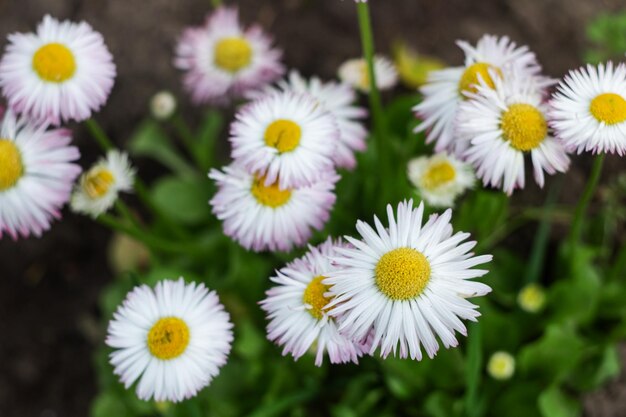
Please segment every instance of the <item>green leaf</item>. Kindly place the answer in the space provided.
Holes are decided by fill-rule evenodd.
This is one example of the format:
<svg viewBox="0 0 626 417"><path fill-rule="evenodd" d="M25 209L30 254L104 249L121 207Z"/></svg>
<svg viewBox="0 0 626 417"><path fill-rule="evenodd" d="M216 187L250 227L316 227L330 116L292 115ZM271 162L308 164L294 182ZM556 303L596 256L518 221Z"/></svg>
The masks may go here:
<svg viewBox="0 0 626 417"><path fill-rule="evenodd" d="M206 115L197 133L197 141L194 146L194 151L198 157L204 168L209 169L213 164L215 149L216 144L223 126L223 119L220 113L214 110L209 110Z"/></svg>
<svg viewBox="0 0 626 417"><path fill-rule="evenodd" d="M540 391L540 386L527 380L525 383L521 383L507 387L500 393L496 396L493 402L490 406L489 416L508 417L532 417L539 416L539 411L537 407L537 398Z"/></svg>
<svg viewBox="0 0 626 417"><path fill-rule="evenodd" d="M211 218L211 214L208 202L212 195L212 184L208 179L202 178L183 178L167 177L158 181L152 190L152 197L155 204L162 212L174 221L188 225L196 225Z"/></svg>
<svg viewBox="0 0 626 417"><path fill-rule="evenodd" d="M103 392L96 397L91 406L91 411L90 413L91 417L130 417L131 415L123 401L111 392Z"/></svg>
<svg viewBox="0 0 626 417"><path fill-rule="evenodd" d="M172 145L169 139L158 123L152 120L145 120L137 129L131 138L128 145L129 150L132 155L140 157L148 157L158 162L179 175L186 177L192 177L197 176L196 172L179 153L176 148Z"/></svg>
<svg viewBox="0 0 626 417"><path fill-rule="evenodd" d="M509 200L504 193L478 189L465 199L455 214L455 221L456 229L471 232L476 240L480 241L490 235L506 221L508 212Z"/></svg>
<svg viewBox="0 0 626 417"><path fill-rule="evenodd" d="M580 415L581 411L580 405L577 401L563 393L558 387L554 385L541 393L538 400L539 408L543 417L576 417Z"/></svg>

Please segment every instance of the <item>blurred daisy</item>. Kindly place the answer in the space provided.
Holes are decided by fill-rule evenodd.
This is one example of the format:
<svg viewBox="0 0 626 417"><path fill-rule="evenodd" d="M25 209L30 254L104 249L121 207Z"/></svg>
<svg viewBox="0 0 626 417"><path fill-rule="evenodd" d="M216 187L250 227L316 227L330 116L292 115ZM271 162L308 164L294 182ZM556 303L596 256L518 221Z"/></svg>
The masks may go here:
<svg viewBox="0 0 626 417"><path fill-rule="evenodd" d="M71 202L71 209L75 212L89 215L95 218L110 209L117 199L119 192L128 192L132 190L136 171L131 166L127 155L116 150L112 150L107 153L107 156L99 161L88 171L82 175L72 195Z"/></svg>
<svg viewBox="0 0 626 417"><path fill-rule="evenodd" d="M329 172L317 182L307 187L280 189L276 183L267 185L263 177L251 174L233 164L220 171L212 170L208 176L217 182L218 191L210 202L214 213L223 223L224 233L246 248L256 251L271 250L289 251L294 246L302 246L309 240L313 229L320 230L329 218L329 213L335 201L334 187L339 177L333 172Z"/></svg>
<svg viewBox="0 0 626 417"><path fill-rule="evenodd" d="M339 78L344 82L363 92L368 93L370 90L370 79L366 61L364 58L355 58L347 61L342 64L338 71ZM388 90L392 88L397 84L398 78L398 73L393 63L388 59L382 56L376 56L374 60L374 69L376 80L376 85L379 90Z"/></svg>
<svg viewBox="0 0 626 417"><path fill-rule="evenodd" d="M551 125L554 129L555 133L567 148L577 152L590 151L594 153L616 153L621 156L626 154L626 66L622 63L614 67L612 62L594 67L590 65L570 72L561 82L551 101Z"/></svg>
<svg viewBox="0 0 626 417"><path fill-rule="evenodd" d="M333 157L340 135L335 118L327 111L310 95L290 92L272 94L248 104L237 113L236 120L231 126L232 157L249 172L263 176L267 186L278 181L280 188L284 189L309 185L317 181L321 175L334 170Z"/></svg>
<svg viewBox="0 0 626 417"><path fill-rule="evenodd" d="M456 198L468 189L473 187L475 177L471 166L451 156L444 153L440 153L432 156L424 156L413 159L408 163L408 177L412 184L417 188L419 193L428 204L434 207L452 207Z"/></svg>
<svg viewBox="0 0 626 417"><path fill-rule="evenodd" d="M154 289L144 285L137 287L128 294L122 305L118 307L108 327L107 345L115 349L109 358L114 370L127 389L138 379L136 393L141 400L169 401L178 402L192 397L209 384L226 362L233 338L232 327L228 313L224 309L214 291L210 291L202 284L186 284L181 277L178 281L170 280L159 281Z"/></svg>
<svg viewBox="0 0 626 417"><path fill-rule="evenodd" d="M457 153L454 123L459 104L466 99L466 92L475 92L480 79L493 89L495 80L504 76L511 71L516 71L525 76L538 76L541 69L537 61L534 53L530 52L527 46L519 47L506 36L499 38L492 35L484 35L477 43L475 47L464 41L458 41L457 45L465 52L465 65L461 67L454 67L430 72L427 84L420 89L424 97L422 102L413 109L422 122L414 131L418 132L427 131L426 139L427 143L435 142L435 151L440 152L446 150L450 152ZM541 85L552 83L548 78L539 78Z"/></svg>
<svg viewBox="0 0 626 417"><path fill-rule="evenodd" d="M175 96L171 92L167 91L160 91L151 98L149 107L152 115L155 119L160 120L166 120L173 116L176 110L177 105Z"/></svg>
<svg viewBox="0 0 626 417"><path fill-rule="evenodd" d="M23 118L17 118L11 110L7 110L3 117L0 128L0 239L5 232L15 239L32 235L41 236L42 232L49 229L52 218L61 218L60 208L68 201L74 180L80 174L81 168L72 162L77 160L80 155L76 147L68 146L71 141L71 131L64 129L46 130L46 126L32 123Z"/></svg>
<svg viewBox="0 0 626 417"><path fill-rule="evenodd" d="M267 291L267 298L259 303L268 314L269 323L267 328L268 338L283 347L283 355L289 353L297 360L312 347L316 352L315 365L321 367L325 352L327 352L331 363L358 362L358 358L363 352L363 345L352 341L339 334L335 320L329 316L326 306L330 300L327 296L328 288L322 281L333 268L329 257L334 256L334 245L342 245L340 241L334 242L329 238L319 246L310 248L306 255L288 264L276 273L275 277L269 278L277 285Z"/></svg>
<svg viewBox="0 0 626 417"><path fill-rule="evenodd" d="M466 336L466 328L461 319L476 321L479 314L476 310L477 306L469 302L466 298L485 295L492 290L489 286L470 280L484 275L488 271L472 268L491 261L491 255L476 256L470 251L477 243L472 241L461 243L469 237L468 233L453 233L450 223L451 211L447 210L442 216L434 215L422 226L423 204L414 210L412 201L399 203L395 217L391 205L387 207L389 222L388 229L374 216L376 230L360 220L355 225L363 240L345 237L355 248L336 248L337 256L332 259L339 269L332 271L324 281L334 299L328 304L329 314L340 318L339 331L351 340L362 340L369 332L373 332L370 354L379 348L382 358L398 350L401 358L422 359L422 345L429 357L434 357L439 347L436 335L446 347L457 346L455 331Z"/></svg>
<svg viewBox="0 0 626 417"><path fill-rule="evenodd" d="M185 72L183 84L197 104L214 103L220 104L227 103L232 99L242 97L246 91L256 89L279 78L285 72L280 60L282 52L272 48L272 39L264 33L258 24L245 29L239 24L237 8L220 7L208 16L204 25L200 27L188 28L183 34L176 48L175 66Z"/></svg>
<svg viewBox="0 0 626 417"><path fill-rule="evenodd" d="M487 365L487 371L491 377L497 380L506 380L510 379L513 375L515 371L515 359L510 353L503 351L498 351L493 354L490 358Z"/></svg>
<svg viewBox="0 0 626 417"><path fill-rule="evenodd" d="M365 118L368 111L353 104L357 98L354 90L348 84L333 82L322 82L317 76L307 80L293 69L286 80L282 80L275 86L268 86L262 90L251 93L248 97L255 99L259 99L269 94L285 92L305 93L309 94L328 111L334 116L339 130L339 140L332 158L337 167L351 169L355 168L356 162L354 151L365 151L367 131L359 119Z"/></svg>
<svg viewBox="0 0 626 417"><path fill-rule="evenodd" d="M81 121L87 119L105 103L113 86L116 70L111 54L104 43L102 35L85 22L75 23L68 21L59 21L47 15L37 28L37 33L15 33L8 36L9 43L0 63L0 87L9 104L16 112L25 113L36 120L44 120L57 125L70 120Z"/></svg>
<svg viewBox="0 0 626 417"><path fill-rule="evenodd" d="M510 75L507 80L495 79L493 85L482 82L476 94L472 94L472 99L464 102L460 105L458 115L458 135L470 144L464 155L467 161L474 165L478 177L482 179L483 184L502 188L509 196L516 187L523 188L525 184L524 157L528 154L532 162L535 181L542 188L544 184L544 172L551 174L567 171L570 160L561 143L550 135L546 118L547 109L543 102L542 94L530 77L522 79Z"/></svg>
<svg viewBox="0 0 626 417"><path fill-rule="evenodd" d="M535 283L531 283L523 287L518 294L517 301L521 309L529 313L536 313L542 310L546 302L546 294L543 287Z"/></svg>

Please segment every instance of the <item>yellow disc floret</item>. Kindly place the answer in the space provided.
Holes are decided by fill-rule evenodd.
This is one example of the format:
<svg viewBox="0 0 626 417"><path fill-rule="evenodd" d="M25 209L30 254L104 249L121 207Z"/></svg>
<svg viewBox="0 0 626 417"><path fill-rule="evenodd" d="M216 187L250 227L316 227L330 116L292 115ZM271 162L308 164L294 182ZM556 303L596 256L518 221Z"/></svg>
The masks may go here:
<svg viewBox="0 0 626 417"><path fill-rule="evenodd" d="M427 285L429 281L431 273L430 265L426 257L420 252L411 248L403 247L389 251L382 256L375 267L375 280L377 285L381 292L393 300L406 300L414 298L421 294Z"/></svg>
<svg viewBox="0 0 626 417"><path fill-rule="evenodd" d="M499 68L484 62L479 62L471 65L464 71L459 82L459 91L463 98L467 98L461 93L465 91L476 93L477 91L476 85L480 85L479 78L479 75L489 88L495 88L495 84L490 74L490 70L496 72L501 78L502 74Z"/></svg>
<svg viewBox="0 0 626 417"><path fill-rule="evenodd" d="M189 344L190 336L190 332L186 323L178 317L166 317L160 319L153 325L148 334L147 339L148 347L152 355L160 359L165 360L173 359L183 354Z"/></svg>
<svg viewBox="0 0 626 417"><path fill-rule="evenodd" d="M252 59L252 48L250 44L245 38L239 37L228 37L222 39L215 44L215 54L214 59L217 66L222 69L229 72L236 72L248 66Z"/></svg>
<svg viewBox="0 0 626 417"><path fill-rule="evenodd" d="M270 185L265 185L265 177L257 177L253 182L251 189L252 194L260 204L270 207L275 208L279 207L285 204L290 200L291 194L291 190L287 189L283 190L279 189L278 181Z"/></svg>
<svg viewBox="0 0 626 417"><path fill-rule="evenodd" d="M265 143L269 146L273 147L281 153L290 152L297 148L300 142L301 136L301 129L298 124L290 120L282 119L278 119L271 123L267 128L264 135Z"/></svg>
<svg viewBox="0 0 626 417"><path fill-rule="evenodd" d="M513 375L515 371L515 359L512 355L507 352L500 351L495 353L491 356L487 365L487 370L491 377L498 380L505 380L510 379Z"/></svg>
<svg viewBox="0 0 626 417"><path fill-rule="evenodd" d="M59 43L48 43L37 50L34 55L32 64L35 71L42 80L49 82L60 83L72 78L76 70L76 63L73 53L65 46Z"/></svg>
<svg viewBox="0 0 626 417"><path fill-rule="evenodd" d="M609 125L620 123L626 121L626 101L622 96L612 93L605 93L599 95L593 99L590 105L590 111L596 119Z"/></svg>
<svg viewBox="0 0 626 417"><path fill-rule="evenodd" d="M326 297L324 294L328 292L329 288L322 282L325 277L323 276L315 276L305 289L303 297L303 302L311 306L311 307L308 311L313 317L319 320L323 317L324 307L330 302L330 298Z"/></svg>
<svg viewBox="0 0 626 417"><path fill-rule="evenodd" d="M447 161L440 161L429 166L423 175L422 180L422 186L428 190L434 190L454 180L456 176L456 172L453 166Z"/></svg>
<svg viewBox="0 0 626 417"><path fill-rule="evenodd" d="M502 114L501 121L501 128L505 139L509 141L512 147L521 151L529 151L539 146L546 137L548 132L548 128L546 120L542 112L535 107L531 105L523 103L511 104L506 111Z"/></svg>
<svg viewBox="0 0 626 417"><path fill-rule="evenodd" d="M24 171L20 152L12 140L0 139L0 192L13 187L23 175Z"/></svg>
<svg viewBox="0 0 626 417"><path fill-rule="evenodd" d="M101 198L108 193L111 187L115 182L115 178L111 171L102 167L95 167L86 173L81 182L81 185L86 194L93 200Z"/></svg>

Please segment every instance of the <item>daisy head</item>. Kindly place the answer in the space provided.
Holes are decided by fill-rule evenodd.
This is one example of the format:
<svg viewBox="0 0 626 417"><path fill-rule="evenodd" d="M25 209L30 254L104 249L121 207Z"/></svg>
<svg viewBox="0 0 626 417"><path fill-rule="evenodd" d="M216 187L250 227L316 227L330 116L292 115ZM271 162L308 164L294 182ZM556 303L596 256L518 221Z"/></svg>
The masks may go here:
<svg viewBox="0 0 626 417"><path fill-rule="evenodd" d="M212 170L208 176L217 183L218 191L210 202L214 213L223 223L224 233L246 248L256 251L289 251L294 246L302 246L307 242L313 230L321 230L329 217L329 213L335 201L334 187L339 177L333 172L329 172L317 182L305 187L281 189L277 183L267 184L262 176L250 174L237 165L233 164L222 171Z"/></svg>
<svg viewBox="0 0 626 417"><path fill-rule="evenodd" d="M200 27L188 28L183 34L176 48L175 66L185 72L183 84L197 104L210 103L216 104L227 103L232 99L242 97L246 91L253 90L277 79L284 73L284 68L280 61L282 52L272 47L272 39L257 25L245 28L240 25L237 8L220 7L207 17L205 24Z"/></svg>
<svg viewBox="0 0 626 417"><path fill-rule="evenodd" d="M450 223L451 211L447 210L442 216L434 215L422 226L423 204L414 210L412 200L398 204L397 214L389 204L387 208L389 223L387 228L375 217L375 229L359 220L356 227L363 240L345 237L355 247L335 249L338 255L332 258L338 268L330 273L323 283L329 286L333 300L329 303L330 315L339 317L339 331L353 340L362 340L369 332L373 333L370 354L380 347L380 355L385 357L392 352L403 358L422 359L422 346L430 357L434 357L439 347L437 336L446 347L457 346L456 332L466 335L466 328L461 319L475 321L479 314L476 310L477 306L469 302L466 298L485 295L492 290L489 286L471 280L485 275L488 271L474 267L491 261L491 255L475 256L471 251L477 242L465 242L469 233L453 233Z"/></svg>
<svg viewBox="0 0 626 417"><path fill-rule="evenodd" d="M334 169L332 157L340 137L339 131L335 118L308 94L286 92L275 94L270 94L245 106L237 113L235 122L231 126L230 138L233 159L251 173L264 176L267 185L278 183L281 189L305 186L314 183L324 174Z"/></svg>
<svg viewBox="0 0 626 417"><path fill-rule="evenodd" d="M353 169L356 164L355 151L364 151L366 147L366 141L367 131L360 120L367 116L367 110L354 104L357 98L354 89L346 83L339 83L334 81L324 82L317 77L313 77L307 80L296 71L292 70L289 74L288 78L279 82L276 86L268 86L262 90L251 93L249 97L253 99L261 98L268 94L285 92L289 91L302 94L309 94L325 109L335 118L339 132L339 138L335 151L332 156L335 165L340 168Z"/></svg>
<svg viewBox="0 0 626 417"><path fill-rule="evenodd" d="M160 120L166 120L172 117L175 112L176 112L177 104L175 96L169 91L160 91L153 96L150 101L149 106L152 115L155 119Z"/></svg>
<svg viewBox="0 0 626 417"><path fill-rule="evenodd" d="M517 188L523 188L525 184L524 160L526 155L531 159L535 180L539 186L544 187L544 173L553 174L567 171L570 161L565 150L559 141L552 137L548 127L546 114L547 108L543 102L543 94L532 78L519 78L512 75L505 80L496 79L493 88L482 81L476 94L471 94L471 99L462 103L458 112L457 127L459 137L469 145L463 156L476 168L477 174L484 184L502 188L509 195Z"/></svg>
<svg viewBox="0 0 626 417"><path fill-rule="evenodd" d="M119 192L128 192L132 190L136 171L131 166L127 154L114 150L107 152L107 156L99 161L88 171L82 175L72 195L71 203L71 207L74 212L90 215L95 218L109 209L114 204L118 197Z"/></svg>
<svg viewBox="0 0 626 417"><path fill-rule="evenodd" d="M68 201L74 180L80 174L81 168L74 163L80 156L78 149L69 145L71 141L71 132L66 129L57 129L47 130L46 125L38 124L16 116L11 110L7 110L2 117L0 127L0 239L5 232L15 239L32 235L41 236L42 232L49 229L51 220L61 216L61 208Z"/></svg>
<svg viewBox="0 0 626 417"><path fill-rule="evenodd" d="M338 70L338 75L341 80L358 90L367 93L370 91L370 79L367 64L365 58L356 58L348 60L341 65ZM388 58L381 56L374 57L374 71L376 79L376 85L379 90L388 90L393 88L397 84L398 74L394 65Z"/></svg>
<svg viewBox="0 0 626 417"><path fill-rule="evenodd" d="M109 324L106 344L116 350L109 356L115 372L127 389L138 379L136 393L140 399L178 402L192 397L209 384L226 362L233 338L231 322L215 292L207 289L204 284L186 283L181 277L178 281L170 280L159 281L154 289L144 285L137 287L128 294L122 305L118 308Z"/></svg>
<svg viewBox="0 0 626 417"><path fill-rule="evenodd" d="M551 101L551 125L554 129L556 134L568 149L579 152L588 151L594 153L616 153L621 156L626 154L626 67L623 63L615 66L610 62L571 71L559 84L558 89Z"/></svg>
<svg viewBox="0 0 626 417"><path fill-rule="evenodd" d="M537 77L544 84L550 84L550 80L538 75L541 68L538 64L534 53L530 52L527 46L519 47L507 37L498 37L491 35L485 35L473 46L464 41L458 41L457 45L462 49L465 55L465 66L448 68L430 72L427 84L420 89L424 97L421 103L413 108L422 123L416 128L416 132L427 131L426 139L427 143L436 142L435 150L439 152L447 150L458 154L454 122L459 104L467 98L467 93L475 93L481 81L490 88L494 88L496 80L504 78L511 72L517 72L525 77Z"/></svg>
<svg viewBox="0 0 626 417"><path fill-rule="evenodd" d="M329 259L334 255L334 246L346 246L330 238L317 247L311 247L306 255L288 264L280 270L271 279L276 285L266 292L267 298L259 303L267 313L270 321L267 328L268 338L283 347L283 355L290 353L296 360L311 348L316 351L315 365L321 366L325 352L327 352L331 363L357 362L363 351L365 344L354 342L339 333L334 319L330 316L326 305L330 302L328 288L323 282L330 271L334 269Z"/></svg>
<svg viewBox="0 0 626 417"><path fill-rule="evenodd" d="M9 42L0 63L0 87L10 106L18 113L25 113L36 120L44 120L56 125L70 120L81 121L89 118L93 112L99 110L106 101L113 86L116 70L112 57L104 42L102 35L85 22L75 23L68 21L59 21L47 15L39 25L36 33L15 33L8 36Z"/></svg>
<svg viewBox="0 0 626 417"><path fill-rule="evenodd" d="M429 204L434 207L452 207L456 198L467 190L473 186L475 178L471 166L451 156L444 153L440 153L432 156L423 156L410 160L408 166L408 176L410 181L418 190L423 199Z"/></svg>

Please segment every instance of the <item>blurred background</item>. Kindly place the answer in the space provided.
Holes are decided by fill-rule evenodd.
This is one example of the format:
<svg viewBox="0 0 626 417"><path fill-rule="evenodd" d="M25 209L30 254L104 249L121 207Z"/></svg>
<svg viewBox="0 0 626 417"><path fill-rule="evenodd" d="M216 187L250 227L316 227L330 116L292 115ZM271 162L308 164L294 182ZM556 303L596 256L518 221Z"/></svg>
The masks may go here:
<svg viewBox="0 0 626 417"><path fill-rule="evenodd" d="M97 386L91 359L95 348L103 342L97 324L101 317L96 303L100 291L113 277L106 250L111 234L88 218L72 215L66 211L63 219L41 238L13 242L4 237L0 245L0 417L39 417L86 416ZM192 108L180 88L180 75L172 66L173 50L177 37L186 25L199 25L211 7L209 0L1 0L0 5L0 32L2 43L8 33L34 31L36 24L47 13L61 19L86 20L103 34L117 64L118 78L108 105L96 117L119 145L124 144L145 114L150 97L159 90L168 89L177 93L187 119L199 118L202 110ZM461 64L462 54L453 41L464 38L474 43L483 33L508 35L518 43L527 44L535 51L547 74L557 78L582 63L588 44L585 32L586 25L599 14L616 12L626 6L624 0L483 0L479 1L457 0L370 0L378 52L389 53L394 42L403 41L420 52L438 57L451 64ZM244 22L259 22L276 38L276 43L284 52L286 65L305 74L332 78L342 60L360 55L360 44L353 0L241 0L225 2L238 5ZM585 409L588 416L626 416L626 379L622 379L585 399ZM75 126L75 142L84 154L80 164L87 167L98 157L99 151L81 128ZM586 160L581 162L567 180L576 186L584 181ZM140 171L147 179L159 173L159 168L138 160ZM536 188L531 187L514 198L532 202ZM623 162L615 157L608 160L607 177Z"/></svg>

